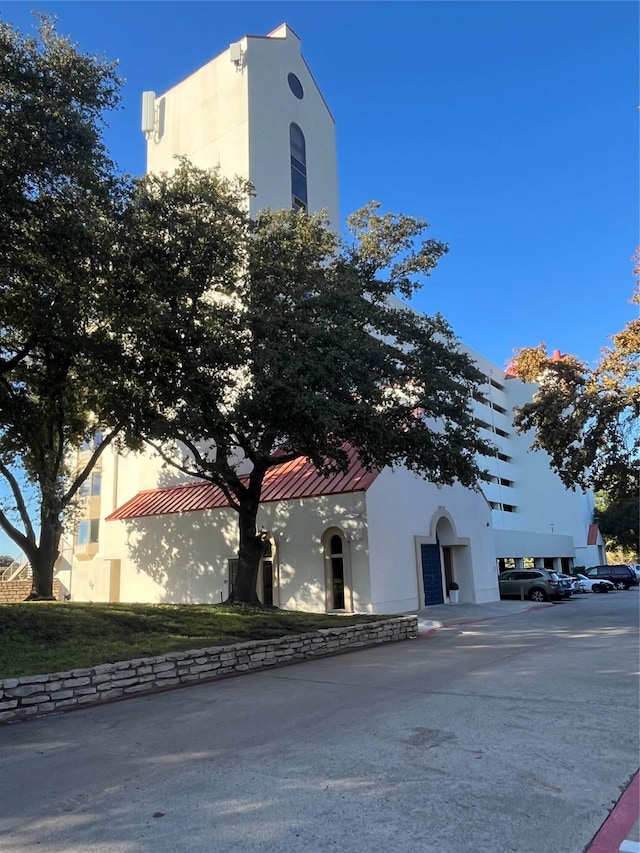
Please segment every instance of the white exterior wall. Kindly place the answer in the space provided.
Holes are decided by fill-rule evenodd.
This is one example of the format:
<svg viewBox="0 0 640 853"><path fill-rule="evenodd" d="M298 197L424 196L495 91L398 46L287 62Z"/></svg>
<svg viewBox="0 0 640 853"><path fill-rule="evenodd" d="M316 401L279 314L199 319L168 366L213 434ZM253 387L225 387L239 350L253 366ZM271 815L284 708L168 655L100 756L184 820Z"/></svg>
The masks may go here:
<svg viewBox="0 0 640 853"><path fill-rule="evenodd" d="M147 143L147 171L152 172L171 172L175 167L175 155L182 155L201 168L219 167L229 177L238 175L251 181L257 193L250 200L251 215L266 207L291 209L291 175L289 129L292 122L299 125L306 138L308 201L310 211L326 209L335 228L339 225L338 188L334 121L302 56L299 37L286 25L282 25L267 37L247 36L240 40L242 59L238 66L231 61L228 49L157 99L157 129ZM287 77L290 72L295 74L303 85L303 99L296 98L289 87Z"/></svg>
<svg viewBox="0 0 640 853"><path fill-rule="evenodd" d="M121 558L119 600L147 602L199 602L218 603L228 596L228 560L237 557L238 541L237 514L229 508L204 512L166 515L105 523L105 541L110 555ZM372 612L366 537L362 535L364 508L363 492L347 495L263 504L258 515L258 526L267 530L274 544L274 603L284 608L323 612L327 609L325 562L322 540L324 532L330 528L340 530L346 538L345 556L350 576L350 608L355 612ZM89 561L74 561L74 599L79 600L108 601L110 561L106 552Z"/></svg>
<svg viewBox="0 0 640 853"><path fill-rule="evenodd" d="M343 532L345 539L345 558L351 577L350 588L352 601L347 603L346 609L356 612L374 612L371 607L367 542L362 534L364 510L364 493L357 492L348 494L270 503L261 505L258 521L271 535L276 543L279 572L279 598L275 603L286 609L300 609L315 612L325 612L327 608L327 594L324 551L322 541L323 534L331 528Z"/></svg>
<svg viewBox="0 0 640 853"><path fill-rule="evenodd" d="M201 168L213 168L219 166L225 175L249 178L248 113L247 76L236 70L227 50L156 99L156 130L147 141L147 172L172 172L176 167L175 155L185 156L195 165Z"/></svg>
<svg viewBox="0 0 640 853"><path fill-rule="evenodd" d="M419 544L435 544L438 522L442 519L449 521L455 531L455 543L446 541L441 544L453 545L452 552L454 577L460 586L460 601L481 603L498 599L497 577L490 523L491 511L482 495L457 485L440 487L423 480L405 469L384 469L367 492L367 528L373 611L380 613L404 612L423 606Z"/></svg>
<svg viewBox="0 0 640 853"><path fill-rule="evenodd" d="M479 354L463 346L488 380L480 389L488 404L474 402L474 411L478 419L488 424L490 429L481 428L482 437L494 443L499 453L510 459L483 458L482 463L496 481L483 484L482 491L489 502L503 508L491 510L496 558L557 558L573 558L576 565L591 565L600 561L600 548L586 545L588 528L593 518L593 495L566 489L559 478L551 469L549 457L545 452L530 450L533 434L519 435L512 424L513 409L530 401L536 386L507 376L505 372ZM515 511L507 511L506 506L513 507Z"/></svg>
<svg viewBox="0 0 640 853"><path fill-rule="evenodd" d="M72 528L68 529L64 538L58 577L70 591L73 600L83 601L136 600L158 600L151 588L151 599L142 597L142 587L147 588L142 581L136 581L133 588L139 590L134 599L122 598L122 590L126 585L123 561L121 565L121 581L111 583L112 573L118 572L111 561L121 560L127 554L127 540L125 528L121 524L104 521L112 512L140 491L192 481L189 477L175 469L166 468L158 455L152 452L119 454L116 449L110 446L104 452L102 458L102 478L100 500L100 524L97 551L89 555L85 553L87 549L78 548L74 554Z"/></svg>
<svg viewBox="0 0 640 853"><path fill-rule="evenodd" d="M550 557L574 557L578 548L581 557L589 560L588 565L598 562L598 546L587 546L588 527L592 520L593 504L591 495L566 488L550 466L550 459L544 451L530 450L533 434L518 435L512 427L512 437L509 443L517 478L513 491L517 508L511 520L514 526L510 529L522 532L527 531L528 535L523 535L518 554L504 552L513 544L513 537L501 536L500 525L495 522L497 556ZM511 409L530 400L536 386L508 378L505 382L507 400Z"/></svg>
<svg viewBox="0 0 640 853"><path fill-rule="evenodd" d="M291 208L291 175L289 129L292 122L300 127L305 137L309 211L316 211L326 208L334 228L339 226L337 165L334 121L301 54L300 39L285 24L266 38L251 37L247 40L246 69L248 77L250 178L258 194L252 201L252 212L266 207ZM290 72L294 73L302 84L304 95L302 99L295 98L289 87L287 77Z"/></svg>

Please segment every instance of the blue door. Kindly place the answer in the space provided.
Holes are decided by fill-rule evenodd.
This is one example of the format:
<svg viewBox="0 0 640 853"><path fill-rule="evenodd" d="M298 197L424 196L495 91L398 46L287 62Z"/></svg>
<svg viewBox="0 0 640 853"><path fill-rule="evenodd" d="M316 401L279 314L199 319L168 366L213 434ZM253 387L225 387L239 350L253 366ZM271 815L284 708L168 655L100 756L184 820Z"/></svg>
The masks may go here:
<svg viewBox="0 0 640 853"><path fill-rule="evenodd" d="M442 576L440 558L440 549L438 545L429 545L421 544L421 557L422 573L425 597L424 605L435 605L444 603L444 596L442 582Z"/></svg>

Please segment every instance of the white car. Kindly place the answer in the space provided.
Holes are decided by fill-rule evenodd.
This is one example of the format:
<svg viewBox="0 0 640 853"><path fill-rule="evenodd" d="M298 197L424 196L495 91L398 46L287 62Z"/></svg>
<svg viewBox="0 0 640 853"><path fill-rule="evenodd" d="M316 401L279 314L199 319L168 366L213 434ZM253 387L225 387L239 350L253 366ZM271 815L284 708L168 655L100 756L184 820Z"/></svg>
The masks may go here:
<svg viewBox="0 0 640 853"><path fill-rule="evenodd" d="M640 564L634 563L636 564L628 564L629 566L635 574L638 581L640 582Z"/></svg>
<svg viewBox="0 0 640 853"><path fill-rule="evenodd" d="M588 578L584 575L578 573L577 578L582 588L582 592L606 593L616 588L611 581L603 579L598 579Z"/></svg>

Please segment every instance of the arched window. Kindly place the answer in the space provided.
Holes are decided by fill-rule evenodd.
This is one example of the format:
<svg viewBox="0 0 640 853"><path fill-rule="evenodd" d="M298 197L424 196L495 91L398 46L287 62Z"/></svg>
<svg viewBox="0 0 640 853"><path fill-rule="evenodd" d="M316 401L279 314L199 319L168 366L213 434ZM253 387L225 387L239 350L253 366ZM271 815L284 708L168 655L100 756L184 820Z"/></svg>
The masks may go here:
<svg viewBox="0 0 640 853"><path fill-rule="evenodd" d="M304 134L297 124L293 123L290 126L291 183L292 189L292 208L296 211L307 211L308 207L307 190L306 149Z"/></svg>
<svg viewBox="0 0 640 853"><path fill-rule="evenodd" d="M350 574L349 548L343 532L335 527L325 531L323 538L327 603L327 610L352 610Z"/></svg>
<svg viewBox="0 0 640 853"><path fill-rule="evenodd" d="M344 559L342 538L338 535L332 535L330 542L330 552L333 609L345 609L344 571Z"/></svg>

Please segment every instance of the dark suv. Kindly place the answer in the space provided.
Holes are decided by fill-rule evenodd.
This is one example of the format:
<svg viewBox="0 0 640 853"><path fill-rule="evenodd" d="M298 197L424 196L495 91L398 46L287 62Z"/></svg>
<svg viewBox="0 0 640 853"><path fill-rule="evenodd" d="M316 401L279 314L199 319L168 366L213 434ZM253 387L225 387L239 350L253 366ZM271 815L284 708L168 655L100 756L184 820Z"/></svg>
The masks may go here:
<svg viewBox="0 0 640 853"><path fill-rule="evenodd" d="M500 597L505 598L511 597L526 598L535 601L544 601L548 598L569 598L572 593L571 587L568 581L563 581L554 571L545 569L517 569L501 573L498 577Z"/></svg>
<svg viewBox="0 0 640 853"><path fill-rule="evenodd" d="M589 568L583 573L589 578L601 578L609 580L613 583L616 589L623 589L627 590L632 586L637 585L638 581L634 571L629 566L621 564L615 565L600 565Z"/></svg>

